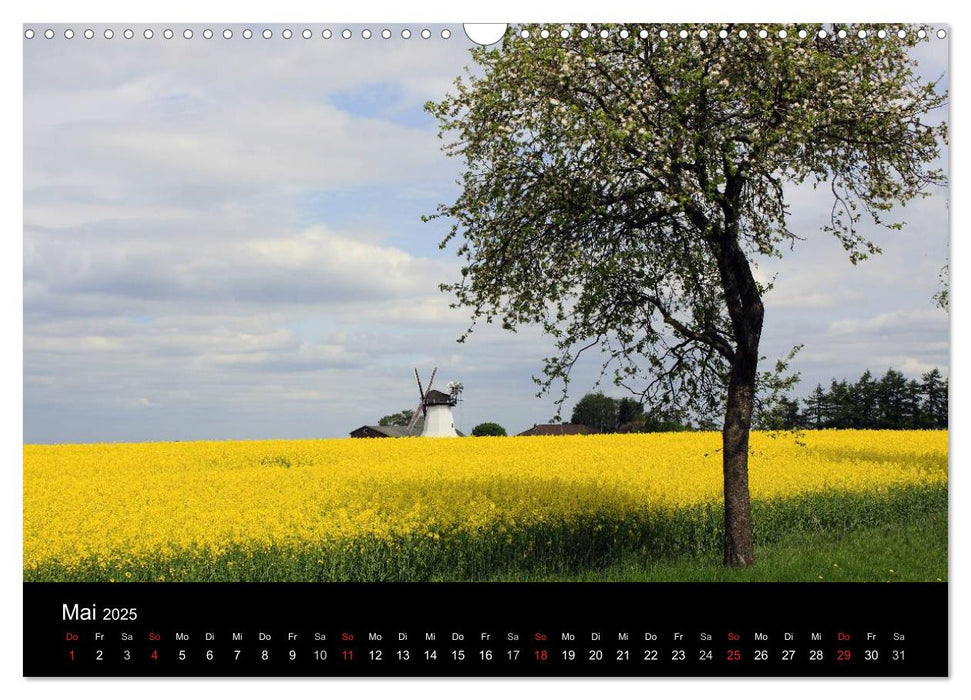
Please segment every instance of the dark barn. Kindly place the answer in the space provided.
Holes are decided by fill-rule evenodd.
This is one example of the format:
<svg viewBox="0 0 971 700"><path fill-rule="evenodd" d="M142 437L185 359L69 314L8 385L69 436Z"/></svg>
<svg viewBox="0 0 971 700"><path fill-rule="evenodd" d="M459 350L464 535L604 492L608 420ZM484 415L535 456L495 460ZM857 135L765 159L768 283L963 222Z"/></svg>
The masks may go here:
<svg viewBox="0 0 971 700"><path fill-rule="evenodd" d="M390 425L392 426L364 425L355 430L351 431L350 436L353 438L389 438L415 436L420 435L421 431L420 425L409 434L407 426Z"/></svg>
<svg viewBox="0 0 971 700"><path fill-rule="evenodd" d="M582 435L591 434L595 431L584 425L568 423L562 424L549 424L535 425L531 428L518 434L518 436L539 436L562 435Z"/></svg>

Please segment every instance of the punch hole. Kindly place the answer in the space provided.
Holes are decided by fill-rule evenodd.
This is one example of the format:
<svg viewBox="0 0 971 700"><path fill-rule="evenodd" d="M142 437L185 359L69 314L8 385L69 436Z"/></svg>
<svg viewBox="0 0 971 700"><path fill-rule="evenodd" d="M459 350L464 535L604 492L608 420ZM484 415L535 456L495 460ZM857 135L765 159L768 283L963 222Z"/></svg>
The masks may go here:
<svg viewBox="0 0 971 700"><path fill-rule="evenodd" d="M64 31L64 37L67 39L73 39L74 35L74 30L69 28Z"/></svg>
<svg viewBox="0 0 971 700"><path fill-rule="evenodd" d="M450 38L451 34L450 30L446 28L441 31L441 38L446 40Z"/></svg>
<svg viewBox="0 0 971 700"><path fill-rule="evenodd" d="M124 38L130 40L134 37L134 31L129 28L124 31Z"/></svg>
<svg viewBox="0 0 971 700"><path fill-rule="evenodd" d="M431 31L426 28L421 31L421 37L424 39L429 39L431 35Z"/></svg>
<svg viewBox="0 0 971 700"><path fill-rule="evenodd" d="M208 40L213 38L214 34L212 30L207 28L203 32L203 37Z"/></svg>
<svg viewBox="0 0 971 700"><path fill-rule="evenodd" d="M939 39L943 39L947 37L947 32L943 29L941 29L937 31L937 36Z"/></svg>
<svg viewBox="0 0 971 700"><path fill-rule="evenodd" d="M329 29L324 29L321 34L324 39L330 39L333 35L331 30Z"/></svg>
<svg viewBox="0 0 971 700"><path fill-rule="evenodd" d="M165 29L163 32L163 37L168 40L173 38L174 34L174 32L170 29Z"/></svg>
<svg viewBox="0 0 971 700"><path fill-rule="evenodd" d="M253 34L252 30L248 28L242 32L242 34L243 38L248 40L252 38Z"/></svg>
<svg viewBox="0 0 971 700"><path fill-rule="evenodd" d="M351 38L352 34L351 30L347 29L344 29L341 33L342 38L346 40Z"/></svg>
<svg viewBox="0 0 971 700"><path fill-rule="evenodd" d="M382 38L387 40L391 38L392 34L390 30L388 29L383 29L381 33Z"/></svg>
<svg viewBox="0 0 971 700"><path fill-rule="evenodd" d="M402 39L409 39L411 36L411 31L407 28L402 30L401 35Z"/></svg>
<svg viewBox="0 0 971 700"><path fill-rule="evenodd" d="M104 31L104 38L109 40L113 38L114 34L113 30L109 28Z"/></svg>
<svg viewBox="0 0 971 700"><path fill-rule="evenodd" d="M26 39L33 39L35 35L35 33L33 29L29 28L25 30L24 35Z"/></svg>
<svg viewBox="0 0 971 700"><path fill-rule="evenodd" d="M183 38L187 40L192 39L193 35L193 34L192 30L187 28L183 32Z"/></svg>
<svg viewBox="0 0 971 700"><path fill-rule="evenodd" d="M364 29L361 33L362 38L366 39L370 39L372 35L370 29Z"/></svg>
<svg viewBox="0 0 971 700"><path fill-rule="evenodd" d="M302 31L302 37L306 40L308 40L312 38L312 32L310 29L306 28Z"/></svg>
<svg viewBox="0 0 971 700"><path fill-rule="evenodd" d="M152 39L154 36L154 32L150 29L145 29L143 33L144 38L148 40Z"/></svg>
<svg viewBox="0 0 971 700"><path fill-rule="evenodd" d="M272 38L272 31L268 28L263 30L262 34L263 38L267 40L271 38Z"/></svg>
<svg viewBox="0 0 971 700"><path fill-rule="evenodd" d="M469 23L463 25L464 32L469 39L475 43L484 46L494 44L501 40L507 31L508 25L504 23Z"/></svg>

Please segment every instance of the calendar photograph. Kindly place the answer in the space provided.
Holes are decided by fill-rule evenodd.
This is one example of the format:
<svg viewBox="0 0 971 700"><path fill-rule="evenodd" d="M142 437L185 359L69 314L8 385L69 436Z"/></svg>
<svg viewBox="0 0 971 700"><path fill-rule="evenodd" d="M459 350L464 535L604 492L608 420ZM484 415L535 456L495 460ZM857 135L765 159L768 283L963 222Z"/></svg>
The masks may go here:
<svg viewBox="0 0 971 700"><path fill-rule="evenodd" d="M946 25L814 24L719 25L577 24L443 25L213 24L209 25L36 24L23 27L23 580L33 583L740 584L938 583L948 581L949 173L949 39Z"/></svg>

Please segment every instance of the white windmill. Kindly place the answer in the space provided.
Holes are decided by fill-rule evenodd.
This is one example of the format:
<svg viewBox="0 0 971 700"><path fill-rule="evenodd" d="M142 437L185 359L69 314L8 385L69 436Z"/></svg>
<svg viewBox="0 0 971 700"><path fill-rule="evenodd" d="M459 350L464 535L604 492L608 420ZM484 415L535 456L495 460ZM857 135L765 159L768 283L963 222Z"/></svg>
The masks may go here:
<svg viewBox="0 0 971 700"><path fill-rule="evenodd" d="M415 369L415 375L419 390L420 401L407 428L410 435L420 416L424 416L424 423L421 437L458 437L455 427L451 409L457 404L459 395L464 387L460 382L450 382L447 386L449 393L440 392L431 388L438 368L434 368L427 387L423 389L417 369Z"/></svg>

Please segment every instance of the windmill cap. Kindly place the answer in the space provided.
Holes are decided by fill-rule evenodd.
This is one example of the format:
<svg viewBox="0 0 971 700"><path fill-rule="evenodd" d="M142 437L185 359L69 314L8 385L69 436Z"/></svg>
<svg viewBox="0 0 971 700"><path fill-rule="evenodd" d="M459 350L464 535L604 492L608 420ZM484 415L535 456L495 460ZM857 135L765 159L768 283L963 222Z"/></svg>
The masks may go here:
<svg viewBox="0 0 971 700"><path fill-rule="evenodd" d="M433 405L454 405L455 401L451 395L437 390L430 390L425 394L424 401L424 405L428 406Z"/></svg>

